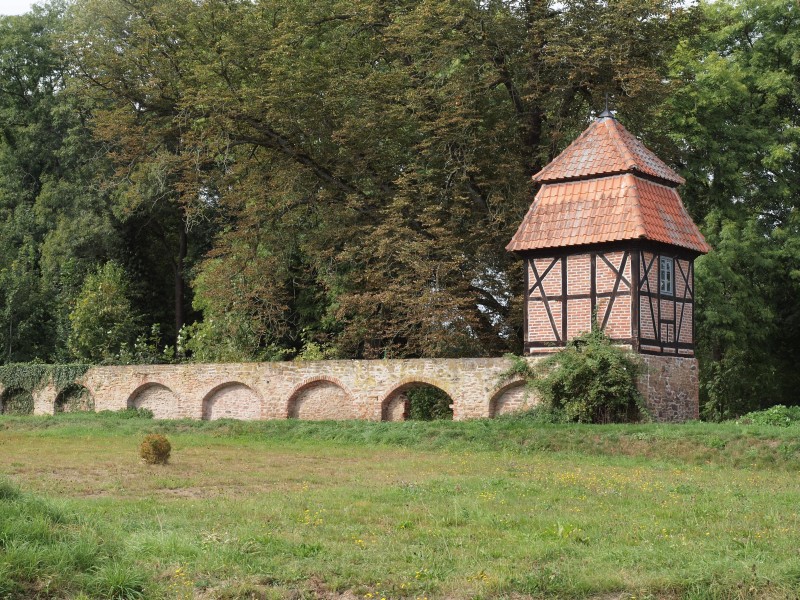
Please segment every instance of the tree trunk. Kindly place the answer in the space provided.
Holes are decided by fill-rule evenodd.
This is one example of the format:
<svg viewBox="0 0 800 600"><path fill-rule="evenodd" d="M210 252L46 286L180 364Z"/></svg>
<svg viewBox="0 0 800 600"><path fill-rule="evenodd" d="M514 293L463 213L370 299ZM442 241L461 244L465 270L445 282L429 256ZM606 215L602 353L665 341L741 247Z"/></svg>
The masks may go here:
<svg viewBox="0 0 800 600"><path fill-rule="evenodd" d="M184 268L187 251L187 234L185 222L181 219L179 230L179 248L176 262L175 263L175 277L174 281L175 291L175 326L176 338L185 323L184 306L185 287L184 272Z"/></svg>

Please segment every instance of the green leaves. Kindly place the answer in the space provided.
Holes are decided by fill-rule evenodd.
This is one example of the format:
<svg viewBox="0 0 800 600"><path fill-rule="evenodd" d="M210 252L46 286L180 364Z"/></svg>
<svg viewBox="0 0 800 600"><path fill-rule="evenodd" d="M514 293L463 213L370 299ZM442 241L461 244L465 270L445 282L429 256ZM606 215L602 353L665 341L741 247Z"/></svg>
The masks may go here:
<svg viewBox="0 0 800 600"><path fill-rule="evenodd" d="M126 273L121 266L113 262L109 262L87 277L73 309L69 316L72 327L72 332L69 339L69 347L72 353L81 360L92 362L112 361L119 356L121 350L127 345L133 345L140 326L129 299L129 285Z"/></svg>
<svg viewBox="0 0 800 600"><path fill-rule="evenodd" d="M791 268L800 261L798 229L793 219L787 227L771 230L762 220L735 221L727 220L714 213L707 220L705 229L714 251L696 261L698 350L701 368L701 395L705 416L716 419L729 418L751 410L794 398L794 387L798 381L793 364L797 351L798 310L796 300L800 288Z"/></svg>
<svg viewBox="0 0 800 600"><path fill-rule="evenodd" d="M637 377L643 367L632 352L616 346L611 341L603 332L596 328L571 340L564 349L554 353L534 364L518 358L514 359L511 368L504 375L505 380L520 375L542 396L544 410L538 406L532 410L535 418L552 417L570 422L594 423L631 422L638 421L647 416L647 410L637 386Z"/></svg>
<svg viewBox="0 0 800 600"><path fill-rule="evenodd" d="M684 82L666 102L672 137L679 143L687 183L682 197L696 218L706 218L704 232L715 250L697 261L697 330L701 371L701 394L706 418L725 418L778 402L795 402L798 381L794 365L800 352L796 300L799 289L792 274L799 257L797 217L800 182L800 60L800 14L794 4L779 0L740 0L702 5L703 19L697 32L681 44L672 61L672 73Z"/></svg>
<svg viewBox="0 0 800 600"><path fill-rule="evenodd" d="M682 43L672 62L672 73L685 81L667 102L673 123L672 136L681 140L688 185L684 197L695 214L702 217L715 208L731 216L744 211L769 213L773 219L781 220L798 205L795 191L800 183L798 137L800 133L800 87L798 83L800 47L800 17L797 8L784 0L740 0L702 5L704 19L699 33Z"/></svg>
<svg viewBox="0 0 800 600"><path fill-rule="evenodd" d="M427 0L384 2L353 0L233 2L111 2L107 0L81 0L72 16L73 54L81 69L85 93L96 99L95 130L111 147L121 191L119 206L134 212L167 200L186 210L186 220L213 218L214 248L194 269L195 307L205 319L192 330L212 346L205 355L252 357L299 353L306 342L322 344L341 356L454 356L495 354L520 347L521 313L512 307L521 281L518 264L503 249L529 204L528 177L577 132L603 92L621 85L619 106L646 106L646 99L662 93L667 51L681 22L669 2L567 3L558 10L518 3ZM616 32L622 22L630 39Z"/></svg>

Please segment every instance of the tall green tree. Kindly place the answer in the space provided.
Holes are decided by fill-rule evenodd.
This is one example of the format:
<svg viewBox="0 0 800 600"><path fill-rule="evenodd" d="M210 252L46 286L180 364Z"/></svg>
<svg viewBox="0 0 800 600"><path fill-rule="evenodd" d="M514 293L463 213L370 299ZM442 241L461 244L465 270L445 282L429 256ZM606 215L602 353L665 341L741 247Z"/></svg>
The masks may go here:
<svg viewBox="0 0 800 600"><path fill-rule="evenodd" d="M731 219L759 215L770 227L786 224L798 206L800 181L800 85L800 10L792 0L728 0L701 4L698 34L682 41L675 53L672 66L673 77L684 82L668 100L671 133L682 148L681 159L687 179L685 195L697 217L702 218L715 208Z"/></svg>
<svg viewBox="0 0 800 600"><path fill-rule="evenodd" d="M795 404L800 377L796 366L800 356L800 311L798 307L800 248L800 62L800 9L790 0L729 0L702 4L698 31L680 44L673 59L672 76L683 83L665 103L672 137L676 140L687 183L682 195L694 217L706 220L704 230L716 250L699 261L697 272L699 301L697 320L702 372L701 397L709 417L720 418L779 403Z"/></svg>
<svg viewBox="0 0 800 600"><path fill-rule="evenodd" d="M666 63L687 21L682 8L668 1L566 2L443 0L267 0L256 3L234 0L78 0L74 16L74 54L88 92L107 103L95 116L103 139L114 142L119 177L150 212L160 197L141 186L141 181L162 184L167 206L179 206L187 219L218 210L213 252L195 269L196 307L204 313L198 333L220 341L223 355L256 355L272 347L298 353L308 341L323 344L341 357L491 355L520 347L519 265L502 249L530 203L528 178L585 126L588 113L610 91L619 106L645 123L654 100L665 93Z"/></svg>
<svg viewBox="0 0 800 600"><path fill-rule="evenodd" d="M117 263L110 261L86 277L69 317L72 327L68 342L70 350L77 359L85 363L113 362L119 359L121 353L134 345L137 335L141 333L140 318L135 313L130 301L130 282L124 269Z"/></svg>
<svg viewBox="0 0 800 600"><path fill-rule="evenodd" d="M205 251L207 238L203 212L213 203L215 191L207 187L205 173L207 159L185 143L193 127L193 115L187 110L184 90L193 80L193 70L200 52L186 36L189 19L202 5L184 0L172 1L88 0L76 3L69 20L70 28L64 43L76 70L72 85L93 105L92 120L93 135L103 144L115 171L103 181L112 191L113 211L120 222L127 253L124 262L135 279L135 291L149 320L167 325L164 329L174 341L187 319L186 312L191 304L191 292L186 281L193 263Z"/></svg>
<svg viewBox="0 0 800 600"><path fill-rule="evenodd" d="M0 307L0 341L3 361L46 360L64 360L69 358L65 343L69 333L68 314L85 275L118 246L108 205L108 197L94 185L95 174L107 164L101 147L94 144L88 124L89 106L67 91L70 74L67 61L56 43L63 26L64 3L54 2L43 7L37 6L27 15L0 18Z"/></svg>

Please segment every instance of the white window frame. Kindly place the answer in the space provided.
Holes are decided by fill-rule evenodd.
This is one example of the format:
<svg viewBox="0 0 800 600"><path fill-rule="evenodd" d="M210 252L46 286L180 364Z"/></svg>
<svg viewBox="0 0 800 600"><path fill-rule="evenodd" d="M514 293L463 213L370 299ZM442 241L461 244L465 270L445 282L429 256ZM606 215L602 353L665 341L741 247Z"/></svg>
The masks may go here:
<svg viewBox="0 0 800 600"><path fill-rule="evenodd" d="M674 258L666 256L661 256L659 263L659 289L661 295L670 296L675 296L674 273L675 271Z"/></svg>

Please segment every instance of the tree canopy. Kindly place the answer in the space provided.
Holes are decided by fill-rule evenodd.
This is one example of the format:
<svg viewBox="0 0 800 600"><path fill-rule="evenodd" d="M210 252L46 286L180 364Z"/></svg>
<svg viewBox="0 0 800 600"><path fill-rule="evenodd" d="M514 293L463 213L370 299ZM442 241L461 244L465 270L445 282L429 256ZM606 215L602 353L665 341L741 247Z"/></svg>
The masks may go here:
<svg viewBox="0 0 800 600"><path fill-rule="evenodd" d="M533 199L530 178L582 131L608 95L622 122L688 179L681 196L716 249L698 263L698 330L707 414L715 418L794 399L798 320L800 82L800 16L792 0L727 0L694 6L668 0L201 0L58 0L18 17L0 17L0 307L3 361L87 359L124 360L118 345L104 345L93 337L101 324L83 308L98 300L100 279L115 280L121 326L130 340L159 330L158 344L174 347L176 360L268 360L310 356L351 358L496 355L522 349L521 265L503 249Z"/></svg>

